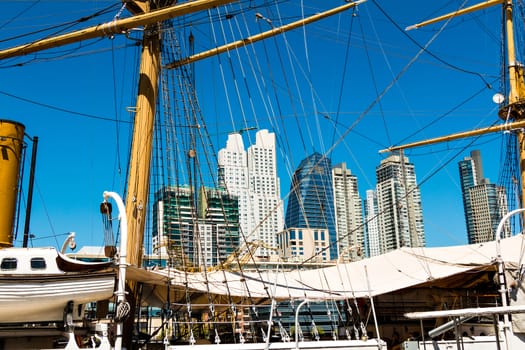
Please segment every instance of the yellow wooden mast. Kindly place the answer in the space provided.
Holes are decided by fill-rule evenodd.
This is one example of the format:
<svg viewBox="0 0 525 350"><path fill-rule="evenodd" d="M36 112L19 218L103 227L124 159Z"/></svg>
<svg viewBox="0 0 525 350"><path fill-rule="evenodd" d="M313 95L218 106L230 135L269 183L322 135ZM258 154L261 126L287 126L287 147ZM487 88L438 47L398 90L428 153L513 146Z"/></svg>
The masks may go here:
<svg viewBox="0 0 525 350"><path fill-rule="evenodd" d="M157 27L159 22L167 19L234 2L236 0L196 0L170 6L165 6L176 0L167 0L163 2L163 9L151 9L148 1L138 0L133 0L125 3L135 16L129 18L116 20L95 26L50 38L39 40L0 51L0 59L20 56L93 38L125 33L130 30L139 26L145 26L140 72L138 97L136 103L126 203L128 222L129 239L128 246L128 262L133 265L140 266L142 254L142 241L144 233L145 217L148 199L149 181L149 172L152 148L155 107L158 91L158 80L160 68L160 28ZM247 45L338 13L356 6L367 0L358 0L283 26L274 28L266 32L195 55L183 60L170 64L168 68L172 68L243 46Z"/></svg>
<svg viewBox="0 0 525 350"><path fill-rule="evenodd" d="M454 134L387 148L379 152L387 152L450 141L462 138L474 136L501 131L518 130L525 128L525 94L524 71L522 66L516 61L515 50L515 44L513 22L513 4L512 0L489 0L482 3L463 9L423 22L407 27L407 30L415 29L460 15L489 7L494 5L503 4L505 12L505 24L507 55L507 59L509 82L509 95L507 99L500 109L499 114L500 118L505 119L505 124L472 130ZM521 188L522 207L525 203L525 135L523 131L517 132L517 140L520 152L520 165L522 189Z"/></svg>
<svg viewBox="0 0 525 350"><path fill-rule="evenodd" d="M130 18L116 20L77 31L50 38L35 41L8 49L0 50L0 59L4 59L28 54L77 42L84 40L124 33L139 26L144 26L143 44L140 69L139 88L135 111L126 204L126 209L128 220L127 262L132 265L141 266L142 256L142 245L148 199L150 166L153 142L155 109L158 92L158 80L161 67L160 50L160 22L171 18L230 3L236 0L196 0L170 6L175 0L169 0L161 1L163 8L154 10L150 5L158 2L139 0L123 0L134 15ZM359 0L289 25L277 28L244 41L244 45L263 39L326 17L358 5L367 0ZM242 46L236 43L223 49L214 49L199 58L207 57ZM191 58L182 62L177 62L173 66L190 63L196 59ZM135 294L134 286L131 286L131 293Z"/></svg>
<svg viewBox="0 0 525 350"><path fill-rule="evenodd" d="M126 19L116 20L58 36L44 39L0 51L0 59L11 58L94 38L124 33L139 26L145 26L140 70L139 89L136 103L130 162L127 197L126 202L129 235L128 248L128 262L133 265L140 266L142 255L142 245L149 186L149 173L153 135L153 128L158 86L158 77L160 70L160 36L158 24L161 21L236 1L234 0L198 0L152 10L146 1L130 1L129 6L134 12L134 16ZM163 1L166 6L171 1Z"/></svg>
<svg viewBox="0 0 525 350"><path fill-rule="evenodd" d="M505 25L506 29L508 70L510 89L507 104L501 108L499 114L501 118L520 121L525 120L525 86L523 77L524 73L523 68L516 60L515 51L515 44L513 26L513 7L512 0L506 0L504 4L505 12ZM521 182L522 188L521 199L521 206L525 205L525 153L524 149L525 143L525 135L523 131L517 132L517 138L519 153L519 163L521 174Z"/></svg>
<svg viewBox="0 0 525 350"><path fill-rule="evenodd" d="M160 69L160 34L155 25L151 25L146 28L142 43L142 49L139 84L139 91L137 96L134 123L126 200L126 210L128 222L127 262L141 267L142 255L142 243L144 235L144 229L149 187L150 167L153 141L155 109L158 92L158 80Z"/></svg>
<svg viewBox="0 0 525 350"><path fill-rule="evenodd" d="M0 211L0 247L11 247L13 243L14 222L16 209L16 201L19 188L18 188L20 176L20 168L24 143L24 125L10 120L0 120L0 185Z"/></svg>

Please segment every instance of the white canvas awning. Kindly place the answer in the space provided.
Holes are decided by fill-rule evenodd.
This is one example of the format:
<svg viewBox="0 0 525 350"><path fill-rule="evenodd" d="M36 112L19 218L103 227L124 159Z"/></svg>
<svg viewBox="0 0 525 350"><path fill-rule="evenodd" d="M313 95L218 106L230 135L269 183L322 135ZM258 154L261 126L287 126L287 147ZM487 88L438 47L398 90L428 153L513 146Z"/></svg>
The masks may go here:
<svg viewBox="0 0 525 350"><path fill-rule="evenodd" d="M170 280L170 287L176 294L185 292L187 286L193 295L201 293L253 299L274 297L279 300L290 299L309 299L313 300L330 299L358 298L379 295L434 282L464 273L494 269L497 257L496 241L481 244L434 248L404 248L379 256L354 262L318 269L299 271L278 272L274 271L250 272L245 273L222 271L187 273L176 270L145 271L141 269L131 269L128 275L131 279L156 285L159 292ZM523 235L518 235L501 241L501 249L503 260L515 266L521 262L524 249Z"/></svg>

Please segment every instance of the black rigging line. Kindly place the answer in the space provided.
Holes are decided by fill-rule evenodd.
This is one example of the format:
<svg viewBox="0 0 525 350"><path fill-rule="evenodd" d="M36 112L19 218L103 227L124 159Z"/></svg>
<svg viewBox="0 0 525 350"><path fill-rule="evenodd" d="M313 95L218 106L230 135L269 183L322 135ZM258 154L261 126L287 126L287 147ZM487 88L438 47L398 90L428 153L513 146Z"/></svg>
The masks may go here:
<svg viewBox="0 0 525 350"><path fill-rule="evenodd" d="M351 133L356 135L382 148L388 148L389 146L385 144L381 143L381 142L366 135L358 131L353 128L351 132ZM329 113L321 113L323 117L329 121L334 125L335 129L340 126L341 127L345 130L349 129L351 127L347 125L340 122L336 122L334 119L330 118ZM332 145L335 141L335 138L333 142L332 140Z"/></svg>
<svg viewBox="0 0 525 350"><path fill-rule="evenodd" d="M460 149L464 151L464 146L458 146L450 147L448 144L447 147L442 149L432 150L425 152L415 152L413 148L410 152L406 152L407 156L414 157L422 157L434 154L439 154L443 152L448 152ZM493 142L501 137L498 133L496 136L488 137L487 136L485 141L483 141L475 142L475 146L477 147L488 144ZM465 138L469 140L470 137Z"/></svg>
<svg viewBox="0 0 525 350"><path fill-rule="evenodd" d="M26 48L30 47L34 44L42 40L47 39L62 33L66 31L80 23L82 23L105 14L111 11L115 8L115 3L103 9L98 11L91 15L83 17L79 19L52 26L34 31L3 39L0 39L0 43L6 42L30 36L40 33L46 32L51 30L59 28L59 29L41 38L36 39L30 42L22 45ZM38 61L39 54L35 54L33 59L23 63L16 63L7 65L0 68L6 68L17 66L21 66L33 61ZM73 49L69 49L60 51L55 51L51 54L64 53L70 53L74 52L82 47L85 47L86 45L79 44L77 48ZM12 62L17 60L17 57L13 57L7 62ZM94 42L102 40L101 38Z"/></svg>
<svg viewBox="0 0 525 350"><path fill-rule="evenodd" d="M16 99L46 108L66 113L89 118L114 122L117 120L115 118L99 116L75 111L59 107L54 106L40 102L32 100L22 97L14 95L10 93L4 91L0 91L0 94ZM120 123L132 123L127 121L118 120L116 121Z"/></svg>
<svg viewBox="0 0 525 350"><path fill-rule="evenodd" d="M282 77L284 81L284 89L288 92L288 96L290 100L290 106L293 112L293 117L297 126L300 142L306 153L307 149L307 144L305 141L305 137L301 123L298 116L297 107L292 96L289 79L287 77L283 56L279 48L277 36L272 37L272 41L275 46L275 50L278 62L278 66L282 72ZM275 78L278 74L272 68L273 61L270 57L269 48L263 40L264 58L270 73L271 84L270 85L273 92L279 115L282 116L281 100L278 96L277 89L278 84ZM284 134L286 134L288 128L283 127ZM289 147L288 140L284 143ZM286 135L284 139L289 140ZM273 26L270 22L270 25L273 29ZM260 23L258 28L261 28Z"/></svg>
<svg viewBox="0 0 525 350"><path fill-rule="evenodd" d="M412 133L408 135L404 138L398 142L398 144L402 144L413 136L419 133L433 125L461 107L465 105L467 103L486 90L489 85L485 85L484 87L467 98L440 116L433 120L428 123ZM494 82L500 79L496 79L491 82Z"/></svg>
<svg viewBox="0 0 525 350"><path fill-rule="evenodd" d="M404 29L400 27L397 23L379 4L376 0L372 0L372 1L388 20L393 24L395 28L399 31L405 36L414 44L422 50L438 61L451 68L458 71L469 74L477 76L481 79L488 89L492 89L492 87L486 80L481 73L472 71L459 67L448 62L438 56L420 44L409 35L408 35Z"/></svg>
<svg viewBox="0 0 525 350"><path fill-rule="evenodd" d="M451 162L459 156L467 149L473 145L482 135L478 135L478 136L473 137L473 139L469 142L451 157L435 170L429 174L420 181L414 189L412 189L409 193L413 191L415 188L419 188L425 183L429 180ZM491 126L492 126L496 125L499 121L495 121Z"/></svg>
<svg viewBox="0 0 525 350"><path fill-rule="evenodd" d="M339 122L341 103L343 98L344 84L346 80L346 72L349 65L349 54L353 29L354 19L356 16L357 7L354 7L353 14L351 18L349 31L348 38L346 46L345 55L345 61L343 67L343 72L341 78L341 86L339 92L338 102L337 106L335 123L338 124ZM335 143L336 129L335 127L332 136L331 144Z"/></svg>
<svg viewBox="0 0 525 350"><path fill-rule="evenodd" d="M0 39L0 43L6 42L26 37L59 28L63 28L51 34L44 38L48 38L52 36L62 32L72 27L77 24L85 22L89 20L105 14L111 11L119 6L119 4L113 4L94 13L94 14L82 17L79 19L66 22L61 24L55 25L34 31L10 37L4 39ZM43 40L41 39L37 39L36 41ZM26 44L31 45L32 43Z"/></svg>
<svg viewBox="0 0 525 350"><path fill-rule="evenodd" d="M364 31L363 26L361 20L359 25L366 56L368 65L369 65L370 74L372 83L373 83L375 95L378 96L380 95L380 91L378 90L378 86L376 78L376 74L374 74L374 70L372 60L370 56L370 50L368 49L367 40L365 40ZM378 107L380 116L382 121L388 143L391 143L391 139L389 129L388 129L382 102L380 101L383 99L379 99L377 102Z"/></svg>
<svg viewBox="0 0 525 350"><path fill-rule="evenodd" d="M3 28L11 23L22 15L29 11L29 10L41 1L42 0L36 0L17 14L7 21L1 25L0 24L0 29L4 29Z"/></svg>
<svg viewBox="0 0 525 350"><path fill-rule="evenodd" d="M46 62L74 58L76 58L87 55L91 55L101 53L106 51L137 46L136 43L121 45L117 48L94 50L82 52L79 52L80 50L96 44L105 39L103 38L96 39L97 40L87 44L80 43L74 48L57 51L54 51L50 53L40 53L36 55L24 62L13 63L11 64L0 65L0 69L6 69L20 67L33 63ZM8 60L11 62L16 61L19 57L15 57ZM48 56L50 57L43 57Z"/></svg>

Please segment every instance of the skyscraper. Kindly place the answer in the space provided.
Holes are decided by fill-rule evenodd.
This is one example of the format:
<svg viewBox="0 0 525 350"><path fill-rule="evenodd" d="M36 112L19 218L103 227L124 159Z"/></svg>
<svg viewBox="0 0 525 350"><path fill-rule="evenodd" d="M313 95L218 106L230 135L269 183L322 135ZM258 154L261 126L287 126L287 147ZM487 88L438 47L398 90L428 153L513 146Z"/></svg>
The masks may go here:
<svg viewBox="0 0 525 350"><path fill-rule="evenodd" d="M474 186L468 189L470 201L470 205L472 212L473 235L469 237L469 243L480 243L494 240L498 225L502 218L507 212L507 206L506 193L504 188L495 184L487 183ZM510 224L508 220L503 227L507 228L502 232L503 237L510 237Z"/></svg>
<svg viewBox="0 0 525 350"><path fill-rule="evenodd" d="M272 247L276 247L277 237L277 233L283 229L284 223L284 217L282 201L280 195L280 180L277 174L276 147L275 146L275 134L263 129L256 133L256 143L248 148L248 173L249 183L248 194L249 192L252 211L250 217L252 220L250 234ZM262 247L258 251L259 255L265 257L272 255L276 255L276 250L272 250Z"/></svg>
<svg viewBox="0 0 525 350"><path fill-rule="evenodd" d="M479 243L494 240L497 227L501 219L508 211L506 192L504 188L490 183L489 179L484 177L480 151L476 149L470 153L470 157L466 157L458 163L467 231L468 240L469 244ZM511 233L508 222L503 234L509 237Z"/></svg>
<svg viewBox="0 0 525 350"><path fill-rule="evenodd" d="M370 257L376 256L381 254L380 245L379 233L378 216L378 211L377 196L375 190L366 190L366 198L364 201L364 218L365 234L367 250L367 256Z"/></svg>
<svg viewBox="0 0 525 350"><path fill-rule="evenodd" d="M248 176L247 155L241 134L237 133L233 133L228 135L226 147L218 151L218 181L219 187L227 190L227 192L238 197L240 234L247 235L250 231L250 214L252 210L250 203L250 197L248 191Z"/></svg>
<svg viewBox="0 0 525 350"><path fill-rule="evenodd" d="M338 258L337 236L335 224L335 214L331 163L330 159L316 152L304 159L294 173L292 177L290 192L286 213L285 222L285 230L298 229L324 229L328 231L330 245L329 250L329 258L332 260Z"/></svg>
<svg viewBox="0 0 525 350"><path fill-rule="evenodd" d="M345 162L337 165L332 168L333 189L334 193L336 230L338 239L339 260L347 262L362 259L365 251L364 236L363 213L361 199L359 195L357 177L351 173L350 169L347 169Z"/></svg>
<svg viewBox="0 0 525 350"><path fill-rule="evenodd" d="M471 244L474 237L474 232L472 208L470 204L470 193L469 189L477 185L479 182L478 178L483 179L483 173L481 161L481 156L479 150L473 150L470 157L466 157L458 163L464 210L467 230L468 240Z"/></svg>
<svg viewBox="0 0 525 350"><path fill-rule="evenodd" d="M282 231L284 219L282 203L280 196L280 183L277 173L277 166L275 146L275 134L263 129L256 133L256 142L245 151L242 136L238 133L230 134L225 148L221 149L218 154L219 174L219 185L225 188L230 193L238 196L241 233L247 241L262 241L267 246L276 247L277 232ZM256 252L256 256L263 258L269 258L276 255L276 251L261 246Z"/></svg>
<svg viewBox="0 0 525 350"><path fill-rule="evenodd" d="M376 187L378 210L379 244L379 250L381 254L402 247L412 247L425 246L425 240L421 200L419 188L417 185L414 165L409 162L408 158L402 154L393 154L386 158L381 163L376 169L376 178L377 182Z"/></svg>

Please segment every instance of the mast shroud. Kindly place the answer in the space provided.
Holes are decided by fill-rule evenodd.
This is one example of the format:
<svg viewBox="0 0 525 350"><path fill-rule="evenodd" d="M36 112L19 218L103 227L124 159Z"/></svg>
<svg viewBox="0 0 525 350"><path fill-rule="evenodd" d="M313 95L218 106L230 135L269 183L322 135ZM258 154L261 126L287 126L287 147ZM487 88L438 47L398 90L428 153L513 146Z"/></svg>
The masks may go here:
<svg viewBox="0 0 525 350"><path fill-rule="evenodd" d="M501 125L478 129L435 138L398 146L393 146L379 152L381 153L427 145L454 140L467 137L485 134L493 132L517 129L517 139L519 150L519 161L521 182L522 186L521 191L521 200L520 207L525 206L525 134L523 130L525 126L525 93L524 70L523 65L516 61L516 55L513 18L513 0L488 0L484 2L426 21L413 25L407 27L406 30L410 30L415 29L460 15L468 13L495 5L503 4L505 25L505 34L507 53L507 64L509 84L509 95L505 104L501 105L498 115L507 123Z"/></svg>
<svg viewBox="0 0 525 350"><path fill-rule="evenodd" d="M195 54L181 60L175 61L166 65L165 68L170 69L176 68L188 64L210 57L257 42L265 39L294 29L320 20L325 18L347 10L367 1L368 0L356 0L335 8L302 19L258 34L217 47L197 54Z"/></svg>
<svg viewBox="0 0 525 350"><path fill-rule="evenodd" d="M80 30L49 38L39 40L29 43L6 49L0 51L0 59L4 59L8 58L21 56L85 40L117 34L123 34L130 30L138 27L156 23L176 17L234 2L236 0L195 0L167 7L131 17L119 20L115 20Z"/></svg>

